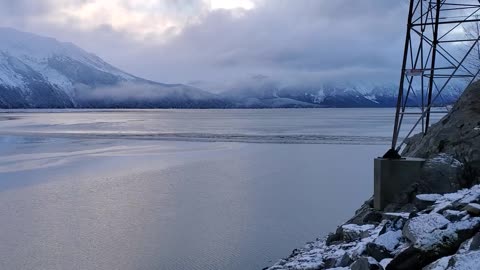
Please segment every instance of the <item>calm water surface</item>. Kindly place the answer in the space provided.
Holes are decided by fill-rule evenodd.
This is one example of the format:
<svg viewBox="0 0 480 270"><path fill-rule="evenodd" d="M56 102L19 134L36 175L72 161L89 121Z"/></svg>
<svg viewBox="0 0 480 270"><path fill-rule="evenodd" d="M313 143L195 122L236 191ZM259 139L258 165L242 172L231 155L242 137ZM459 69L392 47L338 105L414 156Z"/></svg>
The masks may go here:
<svg viewBox="0 0 480 270"><path fill-rule="evenodd" d="M393 109L319 109L314 110L196 110L11 112L0 114L0 229L0 269L260 269L289 254L292 249L318 237L322 237L351 215L356 208L372 194L372 159L386 151L391 131Z"/></svg>

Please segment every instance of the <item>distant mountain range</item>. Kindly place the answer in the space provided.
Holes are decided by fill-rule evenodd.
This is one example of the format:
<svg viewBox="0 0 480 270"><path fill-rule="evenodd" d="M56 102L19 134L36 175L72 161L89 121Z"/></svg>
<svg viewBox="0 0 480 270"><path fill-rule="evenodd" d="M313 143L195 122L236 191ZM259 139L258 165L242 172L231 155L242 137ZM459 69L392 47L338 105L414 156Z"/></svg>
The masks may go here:
<svg viewBox="0 0 480 270"><path fill-rule="evenodd" d="M391 107L395 105L397 88L394 84L389 85L364 86L352 84L328 84L317 86L287 86L279 87L260 78L245 86L232 89L220 94L215 94L191 86L180 84L164 84L143 79L127 73L107 63L98 57L81 49L73 44L60 42L54 39L18 31L10 28L0 28L0 108L283 108L298 107L302 108L317 107ZM449 91L441 102L452 103L457 99L460 93L456 91ZM420 97L410 97L409 104L414 105L419 101Z"/></svg>
<svg viewBox="0 0 480 270"><path fill-rule="evenodd" d="M397 102L398 86L394 84L366 84L358 82L356 83L328 83L319 85L307 86L293 86L279 87L269 82L258 81L258 82L244 86L238 88L221 94L222 98L234 103L237 107L244 108L295 107L338 107L342 108L385 107L395 107ZM436 106L440 106L453 104L459 97L462 94L461 87L453 88L454 87L445 90L435 103ZM419 92L409 97L407 102L408 106L419 106L422 102L422 98ZM424 96L424 102L426 102L426 96Z"/></svg>

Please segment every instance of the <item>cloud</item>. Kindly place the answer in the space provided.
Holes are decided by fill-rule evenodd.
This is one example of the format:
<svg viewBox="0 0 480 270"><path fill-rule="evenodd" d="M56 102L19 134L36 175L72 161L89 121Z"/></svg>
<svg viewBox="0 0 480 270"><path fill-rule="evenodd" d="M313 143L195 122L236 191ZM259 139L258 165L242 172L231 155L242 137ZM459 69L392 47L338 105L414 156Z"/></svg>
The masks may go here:
<svg viewBox="0 0 480 270"><path fill-rule="evenodd" d="M171 89L161 87L157 85L137 83L123 83L113 86L109 86L93 88L79 84L74 87L77 89L76 94L78 99L84 101L100 101L104 100L125 101L131 100L136 101L142 101L152 99L160 99L168 96L169 92L164 90L169 90Z"/></svg>
<svg viewBox="0 0 480 270"><path fill-rule="evenodd" d="M194 88L182 85L163 85L151 83L135 82L123 82L116 85L110 86L97 87L93 88L85 85L79 84L75 85L75 91L76 99L81 103L91 104L97 102L104 104L112 103L113 104L136 104L134 103L153 104L159 102L171 101L175 102L179 100L184 101L187 99L194 101L210 100L214 96L210 93L198 90Z"/></svg>
<svg viewBox="0 0 480 270"><path fill-rule="evenodd" d="M16 20L4 14L1 23L46 35L53 36L65 41L71 41L129 72L158 81L171 83L202 82L212 90L219 91L231 84L260 74L275 80L290 84L331 80L365 80L390 81L398 79L407 8L407 1L389 0L364 0L360 1L340 0L234 0L227 1L205 0L41 0L34 1L20 0L9 8L15 10ZM15 1L1 1L0 10L4 10L5 5ZM27 4L33 4L39 7L37 14Z"/></svg>
<svg viewBox="0 0 480 270"><path fill-rule="evenodd" d="M241 8L250 9L255 6L254 0L27 0L9 1L3 0L0 4L4 16L23 15L25 20L34 17L37 21L66 26L76 30L90 30L107 25L117 31L128 32L132 38L142 39L148 36L156 36L160 40L167 38L172 34L178 33L187 25L199 22L203 16L212 10Z"/></svg>
<svg viewBox="0 0 480 270"><path fill-rule="evenodd" d="M292 1L284 0L265 1L255 9L244 13L240 16L234 16L231 11L214 11L204 18L200 24L190 25L184 29L182 33L163 46L156 48L156 54L149 68L153 69L158 61L165 64L157 66L157 71L166 77L181 79L177 74L187 74L197 79L230 80L240 77L262 74L286 81L320 78L355 79L382 80L396 79L401 58L401 50L404 37L404 25L406 6L398 1L381 1L371 0L355 1L339 0L335 1L307 0Z"/></svg>
<svg viewBox="0 0 480 270"><path fill-rule="evenodd" d="M48 1L21 0L11 1L3 0L1 3L0 15L1 14L4 16L10 16L38 14L44 13L50 9L50 2Z"/></svg>

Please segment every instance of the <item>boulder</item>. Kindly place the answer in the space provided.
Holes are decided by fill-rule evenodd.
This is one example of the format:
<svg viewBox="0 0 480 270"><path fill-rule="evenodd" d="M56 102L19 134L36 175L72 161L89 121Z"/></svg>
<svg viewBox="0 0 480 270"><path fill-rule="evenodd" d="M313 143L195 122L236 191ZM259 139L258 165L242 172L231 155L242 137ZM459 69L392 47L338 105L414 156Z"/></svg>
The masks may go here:
<svg viewBox="0 0 480 270"><path fill-rule="evenodd" d="M469 247L469 250L472 251L476 250L480 250L480 233L477 233L471 240Z"/></svg>
<svg viewBox="0 0 480 270"><path fill-rule="evenodd" d="M480 205L476 203L469 203L469 204L465 206L464 210L466 211L471 215L475 216L479 216L480 214Z"/></svg>
<svg viewBox="0 0 480 270"><path fill-rule="evenodd" d="M418 188L419 193L442 193L440 194L455 192L463 187L462 186L461 182L463 171L463 164L452 156L452 155L444 153L440 153L426 160L422 168Z"/></svg>
<svg viewBox="0 0 480 270"><path fill-rule="evenodd" d="M473 251L462 254L455 255L450 258L449 263L449 269L479 269L480 261L480 251L476 250L478 251Z"/></svg>
<svg viewBox="0 0 480 270"><path fill-rule="evenodd" d="M324 260L324 264L323 267L327 269L331 269L347 267L351 265L353 262L352 258L346 252L340 257L336 256L327 258Z"/></svg>
<svg viewBox="0 0 480 270"><path fill-rule="evenodd" d="M403 236L409 240L413 243L417 243L419 240L424 238L431 233L436 230L444 228L451 222L441 215L436 213L432 214L425 214L408 220L403 229Z"/></svg>
<svg viewBox="0 0 480 270"><path fill-rule="evenodd" d="M381 261L388 258L393 258L393 257L390 251L385 248L385 247L380 245L373 242L367 244L365 254L373 258L378 261Z"/></svg>
<svg viewBox="0 0 480 270"><path fill-rule="evenodd" d="M341 234L342 238L342 240L348 243L348 242L352 242L366 237L369 236L370 231L375 228L375 226L370 224L364 225L347 224L340 227Z"/></svg>
<svg viewBox="0 0 480 270"><path fill-rule="evenodd" d="M470 250L470 246L472 242L472 239L474 238L471 238L467 240L462 243L458 249L456 253L456 254L465 253L469 251Z"/></svg>
<svg viewBox="0 0 480 270"><path fill-rule="evenodd" d="M461 220L461 221L449 224L448 229L454 231L457 237L458 238L456 242L460 241L460 243L467 240L467 239L471 238L479 231L480 227L480 218L478 217L473 217L475 218L465 219Z"/></svg>
<svg viewBox="0 0 480 270"><path fill-rule="evenodd" d="M438 227L432 231L429 229L415 229L412 234L415 241L413 245L399 253L388 265L387 270L401 270L420 269L443 257L451 255L455 253L463 242L474 236L480 227L480 218L472 218L453 223L448 222L446 227L441 225L444 221L437 217L438 221L426 223L427 227L431 228ZM430 214L434 216L439 214Z"/></svg>
<svg viewBox="0 0 480 270"><path fill-rule="evenodd" d="M423 268L423 270L447 270L449 266L449 263L451 256L448 256L441 258L434 262L430 264Z"/></svg>
<svg viewBox="0 0 480 270"><path fill-rule="evenodd" d="M403 232L401 230L393 231L384 232L386 233L380 235L372 242L379 246L383 247L388 251L392 253L399 244L402 237L402 233ZM379 259L376 260L380 261Z"/></svg>
<svg viewBox="0 0 480 270"><path fill-rule="evenodd" d="M342 241L343 239L343 237L342 232L340 226L339 229L338 227L336 231L337 232L328 234L327 238L326 238L325 242L327 246L333 245Z"/></svg>
<svg viewBox="0 0 480 270"><path fill-rule="evenodd" d="M386 268L386 270L409 270L422 269L422 266L431 262L425 261L426 259L423 252L419 249L411 246L404 250L399 254L390 262Z"/></svg>
<svg viewBox="0 0 480 270"><path fill-rule="evenodd" d="M383 267L374 259L370 257L362 257L358 259L350 266L350 269L352 270L383 270Z"/></svg>
<svg viewBox="0 0 480 270"><path fill-rule="evenodd" d="M327 258L324 260L324 264L323 267L327 269L331 269L336 267L337 258L333 257L329 257L331 258Z"/></svg>
<svg viewBox="0 0 480 270"><path fill-rule="evenodd" d="M443 196L439 194L421 194L415 196L414 204L417 209L421 211L422 210L426 209L429 207L433 206L437 200L438 200Z"/></svg>
<svg viewBox="0 0 480 270"><path fill-rule="evenodd" d="M465 217L468 213L466 211L450 210L446 210L443 212L443 216L449 220L449 221L454 222L459 221Z"/></svg>
<svg viewBox="0 0 480 270"><path fill-rule="evenodd" d="M463 270L472 270L479 269L480 261L480 251L471 251L466 253L458 254L442 258L425 267L424 270L456 270L454 269Z"/></svg>
<svg viewBox="0 0 480 270"><path fill-rule="evenodd" d="M382 215L382 219L390 220L394 223L395 223L399 221L404 221L401 223L403 223L410 218L411 214L410 212L384 212Z"/></svg>
<svg viewBox="0 0 480 270"><path fill-rule="evenodd" d="M346 253L336 262L336 267L346 267L352 264L353 262L352 258Z"/></svg>
<svg viewBox="0 0 480 270"><path fill-rule="evenodd" d="M362 225L350 224L346 224L337 228L336 232L332 233L327 236L326 243L328 246L336 244L343 242L347 242L347 243L355 241L363 238L369 235L369 231L376 227L370 224Z"/></svg>
<svg viewBox="0 0 480 270"><path fill-rule="evenodd" d="M379 224L382 220L383 214L378 211L374 210L376 211L371 211L367 213L363 216L362 222L359 224Z"/></svg>
<svg viewBox="0 0 480 270"><path fill-rule="evenodd" d="M373 198L372 196L369 200L365 201L363 205L356 211L354 217L353 217L345 223L352 224L362 225L367 224L379 224L382 218L382 214L374 209L373 206Z"/></svg>
<svg viewBox="0 0 480 270"><path fill-rule="evenodd" d="M392 260L393 259L382 259L384 260L380 261L380 265L385 269Z"/></svg>

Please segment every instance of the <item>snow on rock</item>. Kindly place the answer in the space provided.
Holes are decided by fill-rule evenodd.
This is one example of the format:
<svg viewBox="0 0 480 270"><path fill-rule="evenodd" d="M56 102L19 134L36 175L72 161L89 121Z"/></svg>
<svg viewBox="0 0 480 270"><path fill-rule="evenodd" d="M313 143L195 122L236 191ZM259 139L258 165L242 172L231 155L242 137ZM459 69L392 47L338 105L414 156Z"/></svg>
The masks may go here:
<svg viewBox="0 0 480 270"><path fill-rule="evenodd" d="M381 235L376 239L374 241L375 244L385 247L388 251L394 251L395 249L399 244L402 237L402 231L398 230L399 231L389 231Z"/></svg>
<svg viewBox="0 0 480 270"><path fill-rule="evenodd" d="M480 185L453 193L443 195L431 194L418 196L422 199L434 201L432 206L417 213L382 213L382 219L380 223L370 222L372 224L345 224L340 226L331 241L320 240L307 244L304 248L295 250L289 257L278 262L267 270L306 269L384 269L388 270L413 269L438 270L457 269L462 270L479 269L480 261L480 218L463 210L465 203L478 203L480 191Z"/></svg>
<svg viewBox="0 0 480 270"><path fill-rule="evenodd" d="M438 194L419 194L421 195L416 195L414 202L415 205L418 209L423 210L427 208L428 207L429 207L436 203L435 202L441 198L442 198L442 195Z"/></svg>
<svg viewBox="0 0 480 270"><path fill-rule="evenodd" d="M467 240L462 243L457 251L457 254L460 254L465 253L471 250L471 248L470 248L473 241L473 239L477 236L475 236L472 238Z"/></svg>
<svg viewBox="0 0 480 270"><path fill-rule="evenodd" d="M369 257L362 257L355 261L350 267L350 269L355 270L377 270L381 269L381 265L373 258Z"/></svg>
<svg viewBox="0 0 480 270"><path fill-rule="evenodd" d="M449 223L447 227L443 229L439 228L429 233L422 235L414 242L414 246L420 248L424 250L432 250L436 248L440 245L444 246L443 245L457 241L459 237L459 233L465 230L472 228L478 227L480 223L480 219L476 218L472 218L474 219L464 220L453 223Z"/></svg>
<svg viewBox="0 0 480 270"><path fill-rule="evenodd" d="M443 202L447 201L448 202L452 202L465 198L465 195L468 193L464 191L466 190L461 190L460 192L454 193L448 193L444 195L443 196L439 201L439 202Z"/></svg>
<svg viewBox="0 0 480 270"><path fill-rule="evenodd" d="M429 265L424 268L423 270L444 270L448 268L449 261L451 257L452 256L446 256L448 257L443 257Z"/></svg>
<svg viewBox="0 0 480 270"><path fill-rule="evenodd" d="M305 269L296 266L299 259L305 258L303 254L311 253L315 247L322 246L326 248L316 250L317 255L311 258L322 262L329 250L356 250L355 256L351 257L353 263L348 266L360 265L359 260L365 262L365 258L377 256L376 261L381 261L380 266L386 270L407 270L414 269L437 270L461 270L480 269L480 219L479 215L480 203L480 185L465 189L457 190L471 182L477 183L478 178L464 179L464 168L470 166L476 173L480 168L480 151L477 128L480 113L478 106L480 99L480 82L474 82L464 93L451 112L441 121L431 127L429 134L418 134L407 143L403 156L420 156L429 159L428 171L421 174L426 180L415 187L415 193L437 193L445 195L427 195L416 197L432 204L420 210L413 204L409 197L404 204L398 206L394 205L386 208L394 212L398 210L410 213L402 217L380 212L381 220L363 219L354 219L359 226L368 224L377 226L371 231L380 229L378 233L350 242L346 242L339 231L326 241L318 241L294 254L277 265L274 269ZM385 241L398 232L402 231L402 236L391 252L386 248ZM379 212L364 204L355 215L365 217L371 214L378 216ZM467 163L463 165L453 156L461 156ZM325 264L315 269L327 269L334 268ZM292 267L281 267L288 264ZM330 255L328 260L333 261Z"/></svg>
<svg viewBox="0 0 480 270"><path fill-rule="evenodd" d="M438 194L420 194L416 196L416 198L425 201L430 201L434 202L442 198L442 195Z"/></svg>
<svg viewBox="0 0 480 270"><path fill-rule="evenodd" d="M343 232L344 240L349 242L360 239L366 236L368 236L369 232L376 226L370 224L364 225L347 224L342 226L341 227L341 228Z"/></svg>
<svg viewBox="0 0 480 270"><path fill-rule="evenodd" d="M480 233L476 233L474 237L473 237L468 241L465 247L466 249L468 246L468 250L480 250Z"/></svg>
<svg viewBox="0 0 480 270"><path fill-rule="evenodd" d="M459 167L463 166L463 163L452 157L452 156L445 153L440 153L435 157L431 159L431 162L439 163L441 164L445 164L454 167Z"/></svg>
<svg viewBox="0 0 480 270"><path fill-rule="evenodd" d="M475 270L479 269L480 261L480 251L472 251L470 252L444 257L424 268L424 270Z"/></svg>
<svg viewBox="0 0 480 270"><path fill-rule="evenodd" d="M385 269L392 260L393 259L382 259L384 260L380 261L380 265Z"/></svg>
<svg viewBox="0 0 480 270"><path fill-rule="evenodd" d="M465 196L458 202L462 204L467 204L475 201L479 199L480 195L480 190L476 189L474 190L470 190Z"/></svg>
<svg viewBox="0 0 480 270"><path fill-rule="evenodd" d="M463 189L458 191L454 193L448 193L443 195L437 199L433 206L434 206L433 212L441 212L454 205L459 206L465 206L465 205L479 200L480 196L480 184L469 189ZM458 209L461 210L463 209Z"/></svg>
<svg viewBox="0 0 480 270"><path fill-rule="evenodd" d="M427 214L421 215L410 220L407 223L403 229L403 235L412 242L415 243L419 242L423 242L424 238L430 236L432 232L447 226L451 222L441 215L436 213L433 214Z"/></svg>
<svg viewBox="0 0 480 270"><path fill-rule="evenodd" d="M409 218L410 214L411 213L400 212L396 213L398 212L385 212L387 213L383 213L383 216L387 218L396 217Z"/></svg>
<svg viewBox="0 0 480 270"><path fill-rule="evenodd" d="M290 269L330 269L336 267L345 267L349 265L340 265L344 262L346 262L345 257L347 255L350 259L348 263L350 264L360 257L365 252L367 243L373 242L378 236L387 222L384 222L376 226L371 225L365 226L359 226L352 224L347 224L341 227L341 231L350 234L354 233L355 237L345 237L341 244L327 245L325 239L308 244L302 250L294 250L294 251L289 259L280 261L272 267L268 268L269 270Z"/></svg>
<svg viewBox="0 0 480 270"><path fill-rule="evenodd" d="M469 269L473 270L475 269L479 269L480 265L480 251L472 251L474 252L470 252L463 254L454 256L450 259L451 265L448 269Z"/></svg>
<svg viewBox="0 0 480 270"><path fill-rule="evenodd" d="M463 219L468 213L466 211L450 210L448 209L444 211L443 214L447 219L453 222L454 221L459 221Z"/></svg>

